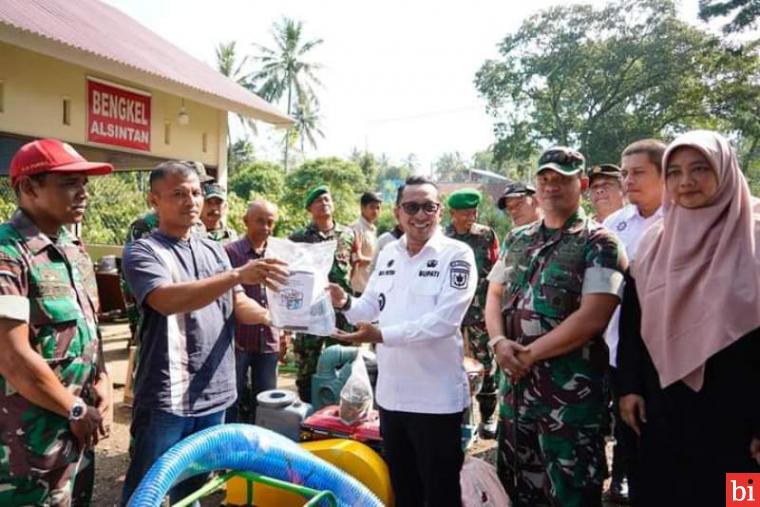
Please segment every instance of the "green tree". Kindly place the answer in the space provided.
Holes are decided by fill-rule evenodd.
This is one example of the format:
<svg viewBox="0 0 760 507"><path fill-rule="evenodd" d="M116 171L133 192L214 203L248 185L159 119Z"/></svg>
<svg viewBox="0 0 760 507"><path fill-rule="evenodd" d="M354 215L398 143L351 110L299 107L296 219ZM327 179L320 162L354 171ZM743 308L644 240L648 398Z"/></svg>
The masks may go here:
<svg viewBox="0 0 760 507"><path fill-rule="evenodd" d="M260 67L252 74L251 79L256 85L257 93L266 100L274 103L286 97L286 111L289 116L294 113L293 106L294 99L301 105L312 101L318 104L315 86L322 85L316 74L321 65L307 61L309 53L324 42L321 38L304 40L303 23L289 18L282 18L279 22L275 23L271 31L275 45L273 49L260 44L254 44L260 53L254 57ZM284 149L284 166L287 173L288 167L289 134L287 134Z"/></svg>
<svg viewBox="0 0 760 507"><path fill-rule="evenodd" d="M723 33L736 33L755 26L758 16L760 16L760 0L699 0L699 17L705 21L718 17L730 16L732 18L722 27Z"/></svg>
<svg viewBox="0 0 760 507"><path fill-rule="evenodd" d="M467 180L467 166L460 153L458 152L445 153L438 158L434 163L434 169L437 181L445 182L461 182Z"/></svg>
<svg viewBox="0 0 760 507"><path fill-rule="evenodd" d="M228 185L229 191L235 194L245 201L250 201L255 196L261 196L271 201L276 203L280 201L284 192L285 186L285 177L281 167L274 163L263 161L257 161L240 168L230 179Z"/></svg>
<svg viewBox="0 0 760 507"><path fill-rule="evenodd" d="M222 74L248 90L255 91L251 79L251 74L247 70L248 56L244 56L238 60L235 40L227 43L219 43L215 50L216 56L217 70ZM252 119L240 114L235 114L242 126L250 132L257 133L256 123ZM231 139L229 113L227 120L228 144L228 158L231 157L233 144Z"/></svg>
<svg viewBox="0 0 760 507"><path fill-rule="evenodd" d="M526 20L516 33L506 37L499 46L502 59L486 61L476 75L476 87L487 102L487 109L496 119L495 159L526 161L542 146L560 144L578 147L586 156L589 163L618 161L621 150L629 143L640 138L663 136L708 122L712 119L711 102L717 98L711 92L711 78L727 77L726 48L714 37L677 19L675 6L672 0L617 0L598 10L588 5L559 6L542 11Z"/></svg>
<svg viewBox="0 0 760 507"><path fill-rule="evenodd" d="M294 112L293 117L296 121L294 130L300 142L301 153L305 154L305 142L307 139L309 143L315 150L317 146L316 139L317 135L324 138L325 136L319 125L320 121L319 109L313 98L305 102L299 102Z"/></svg>
<svg viewBox="0 0 760 507"><path fill-rule="evenodd" d="M377 178L380 167L379 162L373 154L367 151L361 152L355 148L349 158L351 162L357 164L360 168L366 179L368 188L377 189L378 185Z"/></svg>
<svg viewBox="0 0 760 507"><path fill-rule="evenodd" d="M254 148L251 142L246 138L235 140L228 150L228 162L229 174L233 175L241 168L250 165L254 160Z"/></svg>

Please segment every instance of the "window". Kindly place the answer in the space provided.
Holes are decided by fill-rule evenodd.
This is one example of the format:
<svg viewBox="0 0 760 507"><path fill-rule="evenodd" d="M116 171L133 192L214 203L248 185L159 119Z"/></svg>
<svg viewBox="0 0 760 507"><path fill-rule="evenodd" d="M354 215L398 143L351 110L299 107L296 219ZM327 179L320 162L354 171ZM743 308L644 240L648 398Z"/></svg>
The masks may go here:
<svg viewBox="0 0 760 507"><path fill-rule="evenodd" d="M167 121L166 123L165 121L164 132L164 143L165 145L169 145L171 141L171 123Z"/></svg>
<svg viewBox="0 0 760 507"><path fill-rule="evenodd" d="M203 153L207 153L208 147L208 137L207 133L204 132L202 135L202 149Z"/></svg>
<svg viewBox="0 0 760 507"><path fill-rule="evenodd" d="M63 108L62 111L62 121L64 125L71 126L71 99L67 97L64 97L62 103Z"/></svg>

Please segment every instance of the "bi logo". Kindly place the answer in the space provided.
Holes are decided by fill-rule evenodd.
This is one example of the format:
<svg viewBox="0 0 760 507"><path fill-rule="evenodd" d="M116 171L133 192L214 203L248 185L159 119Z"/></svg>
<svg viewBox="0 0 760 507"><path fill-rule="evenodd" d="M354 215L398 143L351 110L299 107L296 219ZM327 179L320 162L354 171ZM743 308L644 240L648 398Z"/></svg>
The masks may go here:
<svg viewBox="0 0 760 507"><path fill-rule="evenodd" d="M760 506L760 491L756 491L756 486L760 485L760 473L726 473L726 507Z"/></svg>

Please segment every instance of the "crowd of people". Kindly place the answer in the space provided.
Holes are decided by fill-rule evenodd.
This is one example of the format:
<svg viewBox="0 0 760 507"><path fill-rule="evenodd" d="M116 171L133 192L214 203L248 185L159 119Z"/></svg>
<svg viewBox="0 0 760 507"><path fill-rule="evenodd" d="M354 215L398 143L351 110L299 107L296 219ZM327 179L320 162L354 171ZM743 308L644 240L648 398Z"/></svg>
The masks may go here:
<svg viewBox="0 0 760 507"><path fill-rule="evenodd" d="M295 242L336 244L328 289L337 316L333 337L292 334L271 326L265 287L276 290L288 281L288 265L266 253L278 219L278 205L261 198L249 203L240 236L226 225L227 193L196 162L166 161L151 170L147 198L151 211L130 224L122 262L123 288L137 351L129 464L121 498L124 505L158 457L183 438L215 424L256 421L256 395L277 386L277 366L284 346L291 340L298 365L296 385L301 400L311 401L311 382L322 350L331 343L374 344L378 366L376 400L395 502L400 507L461 505L462 424L471 404L470 384L462 363L466 356L478 360L485 374L477 399L480 438L497 440L497 473L515 506L601 506L603 497L640 506L719 505L725 500L726 472L760 472L760 407L749 398L760 385L760 249L756 243L759 211L729 141L716 132L694 130L667 144L652 138L633 142L621 153L620 162L587 166L581 152L565 147L549 148L538 160L533 181L509 183L496 203L514 225L504 240L477 218L482 195L470 187L442 196L433 180L412 176L398 190L394 206L395 228L378 237L376 224L384 199L370 190L361 194L359 219L348 226L335 222L330 188L318 185L303 197L311 222L288 238ZM92 262L68 225L81 222L86 210L88 177L111 173L110 164L87 162L68 144L47 138L24 145L13 158L9 173L19 208L0 228L0 444L0 505L87 505L93 489L95 443L109 435L112 416L111 382L105 366L97 321L99 303ZM198 475L171 488L172 502L185 497L207 478ZM612 432L615 443L610 473L605 453L605 439ZM441 227L443 213L450 214L450 226ZM611 476L609 490L601 491L608 472ZM586 195L592 216L583 210Z"/></svg>

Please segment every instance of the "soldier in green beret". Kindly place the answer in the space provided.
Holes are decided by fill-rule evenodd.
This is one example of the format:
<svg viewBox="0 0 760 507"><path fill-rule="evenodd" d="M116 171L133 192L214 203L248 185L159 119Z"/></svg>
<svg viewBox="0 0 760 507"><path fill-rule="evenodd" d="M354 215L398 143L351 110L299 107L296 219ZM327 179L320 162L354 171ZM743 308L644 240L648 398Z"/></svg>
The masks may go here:
<svg viewBox="0 0 760 507"><path fill-rule="evenodd" d="M466 188L454 192L447 198L452 221L445 231L447 236L464 242L470 246L474 252L478 276L478 283L475 296L463 320L462 331L467 355L476 358L483 366L485 374L483 385L477 397L481 420L478 430L480 437L486 439L495 439L497 423L495 411L497 405L498 371L492 352L488 346L488 334L486 329L484 311L488 284L487 277L498 257L499 245L497 235L491 227L476 223L478 216L477 208L481 200L481 194L474 189Z"/></svg>
<svg viewBox="0 0 760 507"><path fill-rule="evenodd" d="M323 185L309 191L304 203L311 216L311 223L303 229L294 232L289 238L293 242L315 243L336 240L337 244L333 264L328 277L331 283L336 283L349 294L354 294L350 284L352 269L351 263L352 255L359 251L354 233L350 228L336 223L333 217L333 201L328 187ZM300 334L293 342L294 352L297 356L298 368L296 383L300 398L307 402L311 402L311 379L316 370L319 357L323 348L339 342L333 339L304 334ZM353 327L348 324L344 316L339 313L336 317L336 326L343 331L353 331Z"/></svg>

